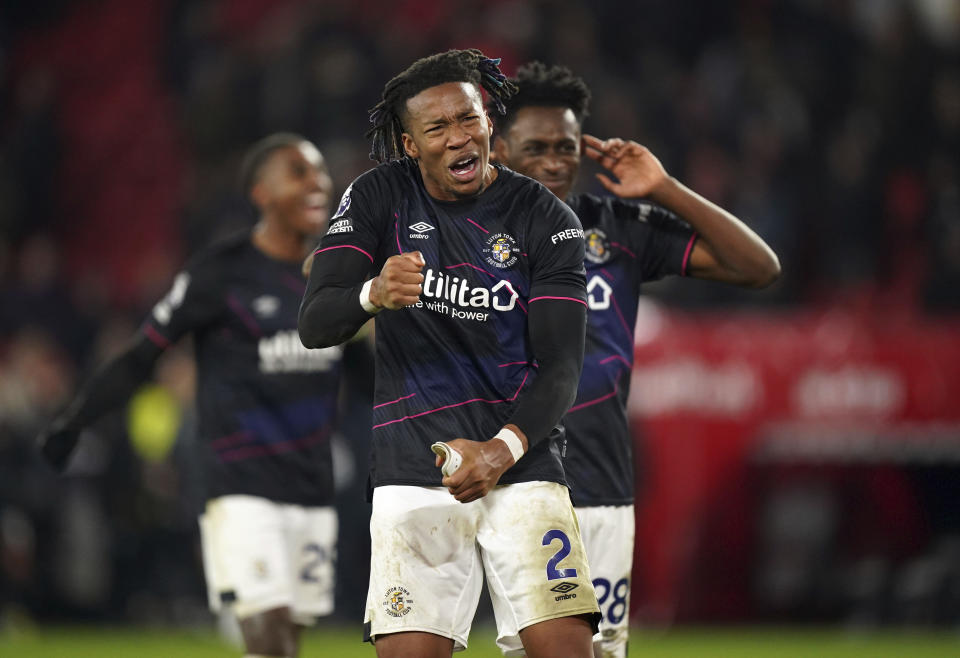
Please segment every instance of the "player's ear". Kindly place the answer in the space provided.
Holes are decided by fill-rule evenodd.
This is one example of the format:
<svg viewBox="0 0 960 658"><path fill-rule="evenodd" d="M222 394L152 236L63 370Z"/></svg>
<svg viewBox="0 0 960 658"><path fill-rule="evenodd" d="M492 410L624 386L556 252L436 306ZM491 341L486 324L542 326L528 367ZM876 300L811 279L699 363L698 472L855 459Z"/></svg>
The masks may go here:
<svg viewBox="0 0 960 658"><path fill-rule="evenodd" d="M492 136L494 131L494 124L489 114L484 113L485 118L487 122L488 128L488 136Z"/></svg>
<svg viewBox="0 0 960 658"><path fill-rule="evenodd" d="M269 201L269 193L266 185L261 180L252 186L249 195L250 201L253 203L255 207L261 210L266 207L266 206Z"/></svg>
<svg viewBox="0 0 960 658"><path fill-rule="evenodd" d="M408 133L404 132L401 136L405 153L413 159L417 159L419 156L419 151L413 137Z"/></svg>

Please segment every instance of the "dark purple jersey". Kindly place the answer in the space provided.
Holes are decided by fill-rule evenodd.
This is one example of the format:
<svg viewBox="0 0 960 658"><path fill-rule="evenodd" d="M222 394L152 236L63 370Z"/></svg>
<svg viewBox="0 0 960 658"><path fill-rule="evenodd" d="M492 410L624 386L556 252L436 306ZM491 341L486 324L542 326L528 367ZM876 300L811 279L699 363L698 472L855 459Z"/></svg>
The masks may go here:
<svg viewBox="0 0 960 658"><path fill-rule="evenodd" d="M528 328L529 305L540 299L564 299L584 303L583 239L577 216L538 183L499 166L495 181L477 198L451 202L437 201L426 193L416 162L407 159L378 166L357 179L345 193L335 218L316 253L339 249L357 250L370 260L370 276L379 273L386 259L401 252L420 251L425 261L423 291L417 305L376 315L376 368L371 485L395 484L440 486L441 476L429 447L433 442L462 438L487 441L508 421L518 402L537 377ZM564 481L558 446L551 438L538 443L499 479L503 483L537 480Z"/></svg>
<svg viewBox="0 0 960 658"><path fill-rule="evenodd" d="M204 471L207 499L229 494L248 494L290 504L315 506L333 503L333 482L330 437L336 410L342 347L308 350L301 345L297 330L297 313L305 285L299 264L271 259L253 245L249 231L202 251L175 280L170 293L155 306L142 331L163 348L189 333L193 334L197 366L197 397L201 459Z"/></svg>
<svg viewBox="0 0 960 658"><path fill-rule="evenodd" d="M634 495L633 452L626 411L633 357L634 331L641 284L672 274L683 275L696 236L690 226L662 207L646 201L626 201L614 198L580 195L567 200L579 218L584 230L587 279L588 320L583 368L576 401L563 420L567 435L567 449L564 464L574 504L580 506L632 504Z"/></svg>

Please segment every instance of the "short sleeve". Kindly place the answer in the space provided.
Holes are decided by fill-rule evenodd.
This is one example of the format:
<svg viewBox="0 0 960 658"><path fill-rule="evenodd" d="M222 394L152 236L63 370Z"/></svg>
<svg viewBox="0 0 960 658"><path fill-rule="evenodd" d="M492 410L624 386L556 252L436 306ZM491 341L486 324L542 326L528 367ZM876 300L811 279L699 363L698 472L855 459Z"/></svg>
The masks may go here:
<svg viewBox="0 0 960 658"><path fill-rule="evenodd" d="M164 349L177 341L184 335L198 330L210 324L220 316L224 308L223 275L218 269L215 259L210 258L191 264L184 270L177 274L169 291L161 300L156 303L143 325L142 329L149 339Z"/></svg>
<svg viewBox="0 0 960 658"><path fill-rule="evenodd" d="M539 190L534 203L532 218L531 237L528 246L531 268L531 286L530 299L543 298L571 298L585 303L584 235L581 223L573 211L553 195L545 190Z"/></svg>
<svg viewBox="0 0 960 658"><path fill-rule="evenodd" d="M697 234L691 226L674 213L654 203L644 201L632 202L617 200L612 203L618 220L627 222L631 249L638 256L640 263L640 273L643 281L657 280L669 275L685 275L686 268Z"/></svg>

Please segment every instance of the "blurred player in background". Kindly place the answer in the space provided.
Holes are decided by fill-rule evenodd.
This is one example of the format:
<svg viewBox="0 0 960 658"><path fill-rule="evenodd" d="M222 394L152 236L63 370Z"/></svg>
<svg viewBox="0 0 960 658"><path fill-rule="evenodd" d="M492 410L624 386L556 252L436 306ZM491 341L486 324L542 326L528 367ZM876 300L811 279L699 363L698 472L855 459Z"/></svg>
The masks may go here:
<svg viewBox="0 0 960 658"><path fill-rule="evenodd" d="M582 230L572 211L535 182L489 162L492 123L484 110L481 87L499 101L514 91L493 61L476 50L458 50L421 59L386 84L381 101L371 113L374 158L384 163L359 177L345 193L331 227L316 252L300 318L301 337L308 346L334 345L346 339L376 314L376 379L371 476L373 490L371 575L365 622L379 656L447 657L465 647L485 574L493 603L501 649L512 654L589 658L598 610L553 430L574 397L582 359L585 315ZM459 470L444 476L429 447L444 440L463 457Z"/></svg>
<svg viewBox="0 0 960 658"><path fill-rule="evenodd" d="M321 155L314 145L299 135L278 133L257 142L245 156L241 174L242 189L260 213L257 226L216 243L197 255L175 279L171 290L156 306L126 349L97 372L68 407L38 438L44 456L59 469L64 469L83 429L111 410L119 408L152 371L154 363L164 350L188 333L193 335L198 377L197 392L201 460L206 488L206 510L200 519L206 576L212 609L228 606L239 620L248 656L290 657L297 655L300 628L333 611L333 579L337 529L330 439L337 405L342 347L311 351L303 348L297 334L297 313L305 285L300 266L312 242L327 228L333 184Z"/></svg>
<svg viewBox="0 0 960 658"><path fill-rule="evenodd" d="M740 286L762 288L779 277L779 260L766 244L740 220L670 177L653 154L636 142L581 135L582 122L587 115L590 93L585 83L565 68L533 62L520 68L514 81L520 89L515 96L505 100L506 114L496 117L495 157L499 162L544 184L576 212L584 228L588 315L584 363L576 401L562 421L568 434L564 464L603 616L596 655L607 657L627 655L629 597L634 539L634 482L632 440L628 427L626 408L633 356L633 336L641 284L672 274L721 281ZM587 154L615 176L618 183L601 173L597 178L615 197L570 194L580 165L582 143Z"/></svg>

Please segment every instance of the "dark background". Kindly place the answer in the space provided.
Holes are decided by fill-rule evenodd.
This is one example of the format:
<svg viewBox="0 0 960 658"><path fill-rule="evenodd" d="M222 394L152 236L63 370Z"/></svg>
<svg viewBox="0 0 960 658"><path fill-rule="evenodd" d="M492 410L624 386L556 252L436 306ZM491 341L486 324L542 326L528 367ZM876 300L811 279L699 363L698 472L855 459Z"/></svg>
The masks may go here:
<svg viewBox="0 0 960 658"><path fill-rule="evenodd" d="M812 0L519 2L450 3L433 0L325 2L306 0L116 0L5 2L0 14L0 618L195 622L206 618L195 518L199 505L190 453L193 383L189 344L171 351L157 370L157 386L139 391L131 408L110 417L89 433L70 477L57 479L37 461L31 438L96 364L121 346L188 256L217 235L254 220L235 183L239 159L251 142L273 131L298 131L321 147L339 192L369 166L366 110L377 102L384 83L418 57L449 48L477 47L502 60L508 75L530 58L567 65L587 80L595 96L586 132L632 138L649 146L673 176L741 217L776 250L783 266L783 279L762 293L676 280L651 287L651 307L686 326L749 316L756 331L788 337L795 318L853 312L858 321L822 331L854 332L852 341L821 341L846 358L861 337L893 321L908 328L891 343L894 353L930 336L913 328L932 328L955 351L960 275L960 4L933 0ZM709 557L691 552L652 595L635 582L633 607L644 621L758 619L831 620L862 617L876 623L954 623L938 601L955 601L960 549L952 541L956 475L949 458L930 458L937 469L911 474L895 459L893 479L873 475L870 487L896 497L906 481L916 500L898 556L941 555L941 561L913 580L932 581L908 615L891 612L898 580L870 580L870 561L859 565L863 578L833 583L834 595L816 596L832 581L814 568L808 588L764 589L770 561L791 560L777 549L792 536L776 527L848 527L833 481L844 480L821 463L797 493L780 469L811 468L789 464L755 470L742 450L736 479L749 489L744 514L694 514L692 531L669 514L652 526L687 538L708 531L756 548L733 578L711 586ZM359 364L344 409L339 465L343 538L338 615L356 622L366 588L366 506L362 498L369 382ZM708 588L741 593L716 606L698 605ZM765 424L748 424L729 441L765 440ZM953 362L930 360L918 379L929 382ZM796 560L806 564L839 545L825 540ZM673 463L697 463L711 457L693 449L676 452ZM646 487L640 511L660 508L656 486ZM872 529L858 535L869 546L890 544ZM917 418L934 423L957 418L935 409ZM644 421L657 413L639 410L638 447L645 445ZM588 166L581 177L581 189L599 191ZM866 594L852 602L840 595L859 584ZM883 429L890 419L880 415L870 427Z"/></svg>

